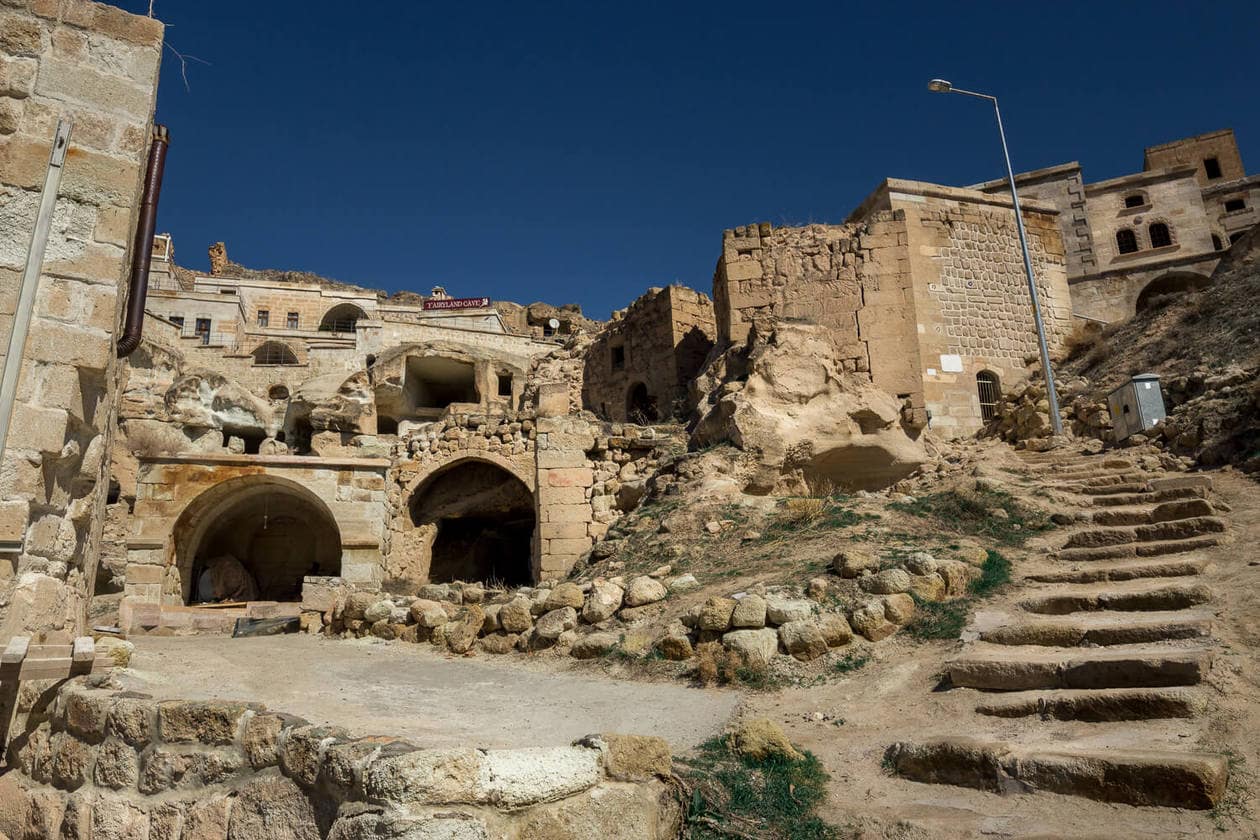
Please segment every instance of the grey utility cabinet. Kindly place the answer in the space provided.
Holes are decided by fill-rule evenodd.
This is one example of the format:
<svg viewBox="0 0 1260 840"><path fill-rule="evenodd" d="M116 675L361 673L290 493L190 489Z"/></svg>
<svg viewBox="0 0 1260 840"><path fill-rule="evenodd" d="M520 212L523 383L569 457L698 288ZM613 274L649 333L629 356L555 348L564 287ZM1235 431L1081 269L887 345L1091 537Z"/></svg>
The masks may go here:
<svg viewBox="0 0 1260 840"><path fill-rule="evenodd" d="M1109 393L1107 401L1115 432L1115 441L1121 441L1134 434L1154 428L1167 417L1160 387L1158 374L1136 374L1126 383Z"/></svg>

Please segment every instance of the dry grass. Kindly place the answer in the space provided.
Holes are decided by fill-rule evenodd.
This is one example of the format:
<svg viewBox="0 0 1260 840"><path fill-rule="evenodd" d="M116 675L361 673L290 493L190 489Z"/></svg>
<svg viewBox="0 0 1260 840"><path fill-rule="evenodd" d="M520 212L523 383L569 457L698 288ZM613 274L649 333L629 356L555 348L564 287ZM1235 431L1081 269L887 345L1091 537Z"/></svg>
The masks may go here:
<svg viewBox="0 0 1260 840"><path fill-rule="evenodd" d="M808 526L817 523L823 516L827 508L827 498L814 496L789 498L785 502L783 519L785 523L802 526Z"/></svg>

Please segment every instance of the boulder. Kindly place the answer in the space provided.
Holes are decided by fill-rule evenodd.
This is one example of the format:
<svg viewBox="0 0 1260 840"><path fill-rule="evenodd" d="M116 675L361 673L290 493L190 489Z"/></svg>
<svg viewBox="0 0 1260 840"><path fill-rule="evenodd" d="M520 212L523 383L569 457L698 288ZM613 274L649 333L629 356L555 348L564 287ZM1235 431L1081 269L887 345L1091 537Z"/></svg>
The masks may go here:
<svg viewBox="0 0 1260 840"><path fill-rule="evenodd" d="M393 604L387 600L379 600L369 605L365 610L362 617L365 622L372 623L388 619L392 613Z"/></svg>
<svg viewBox="0 0 1260 840"><path fill-rule="evenodd" d="M826 599L830 588L830 582L827 577L818 576L809 580L807 587L807 597L811 600L821 603Z"/></svg>
<svg viewBox="0 0 1260 840"><path fill-rule="evenodd" d="M519 596L499 607L498 617L500 625L505 632L512 633L521 633L530 629L534 623L530 600L524 597Z"/></svg>
<svg viewBox="0 0 1260 840"><path fill-rule="evenodd" d="M946 584L944 579L935 573L924 575L915 574L911 576L911 583L909 591L922 600L932 602L943 600L946 593Z"/></svg>
<svg viewBox="0 0 1260 840"><path fill-rule="evenodd" d="M762 718L745 721L739 724L732 733L733 746L738 753L746 758L758 761L774 758L792 761L804 761L804 756L794 748L781 728L767 719Z"/></svg>
<svg viewBox="0 0 1260 840"><path fill-rule="evenodd" d="M909 591L911 587L911 577L904 569L887 569L872 575L866 576L860 580L859 584L862 589L873 594L888 594L903 593Z"/></svg>
<svg viewBox="0 0 1260 840"><path fill-rule="evenodd" d="M916 552L909 557L905 563L905 569L914 575L930 575L937 571L938 563L936 559L930 554L926 552Z"/></svg>
<svg viewBox="0 0 1260 840"><path fill-rule="evenodd" d="M696 449L727 441L756 457L754 468L745 490L764 492L804 480L827 481L844 489L882 489L908 476L927 459L920 428L903 421L903 401L872 384L868 374L845 369L845 362L850 356L831 327L794 321L754 327L750 344L732 348L727 357L716 359L710 369L723 368L721 377L705 374L697 380L697 390L711 384L711 391L701 395L700 406L712 406L696 425L691 438Z"/></svg>
<svg viewBox="0 0 1260 840"><path fill-rule="evenodd" d="M816 607L815 603L806 599L793 599L775 595L766 596L767 618L769 624L780 625L793 621L806 620L813 615Z"/></svg>
<svg viewBox="0 0 1260 840"><path fill-rule="evenodd" d="M596 632L578 636L571 648L570 652L573 657L579 659L589 659L601 656L612 650L618 644L619 638L616 634L607 632Z"/></svg>
<svg viewBox="0 0 1260 840"><path fill-rule="evenodd" d="M347 595L342 613L342 617L348 620L363 620L367 608L379 600L379 596L374 593L358 591L353 591Z"/></svg>
<svg viewBox="0 0 1260 840"><path fill-rule="evenodd" d="M763 666L768 664L778 650L779 636L775 630L768 628L756 629L734 630L724 634L721 640L724 648L739 655L746 664L756 666Z"/></svg>
<svg viewBox="0 0 1260 840"><path fill-rule="evenodd" d="M445 611L438 602L425 599L417 599L409 606L409 615L412 621L422 627L433 628L445 624L449 619Z"/></svg>
<svg viewBox="0 0 1260 840"><path fill-rule="evenodd" d="M913 598L907 594L894 594L884 597L884 605L885 617L891 622L899 626L905 625L913 618L916 608Z"/></svg>
<svg viewBox="0 0 1260 840"><path fill-rule="evenodd" d="M561 634L576 627L578 619L576 609L567 606L544 613L534 625L534 635L541 639L551 641L558 640ZM502 621L502 610L500 616Z"/></svg>
<svg viewBox="0 0 1260 840"><path fill-rule="evenodd" d="M943 561L938 563L936 574L943 579L946 593L951 596L961 596L967 594L969 585L974 575L972 568L962 561Z"/></svg>
<svg viewBox="0 0 1260 840"><path fill-rule="evenodd" d="M657 640L656 647L666 660L679 661L689 659L693 654L693 649L690 639L684 634L668 634Z"/></svg>
<svg viewBox="0 0 1260 840"><path fill-rule="evenodd" d="M582 608L581 618L589 624L598 624L611 618L621 606L624 598L624 590L620 587L603 580L595 580Z"/></svg>
<svg viewBox="0 0 1260 840"><path fill-rule="evenodd" d="M818 619L818 627L828 647L837 647L849 644L853 636L853 631L844 616L834 613L828 613Z"/></svg>
<svg viewBox="0 0 1260 840"><path fill-rule="evenodd" d="M677 594L687 592L699 588L700 584L693 574L688 573L666 579L665 582L667 589L670 594Z"/></svg>
<svg viewBox="0 0 1260 840"><path fill-rule="evenodd" d="M478 637L484 623L484 614L482 608L477 605L466 605L459 608L454 618L444 626L444 633L447 646L453 653L464 653L470 650Z"/></svg>
<svg viewBox="0 0 1260 840"><path fill-rule="evenodd" d="M849 618L852 629L872 642L877 642L891 635L896 632L897 626L888 620L885 616L883 601L875 600L853 611Z"/></svg>
<svg viewBox="0 0 1260 840"><path fill-rule="evenodd" d="M515 634L496 632L481 637L477 643L478 648L488 653L495 654L507 654L517 647L519 636Z"/></svg>
<svg viewBox="0 0 1260 840"><path fill-rule="evenodd" d="M758 629L764 627L767 619L767 607L766 600L757 594L748 594L738 600L731 617L731 627L736 628L747 628Z"/></svg>
<svg viewBox="0 0 1260 840"><path fill-rule="evenodd" d="M844 578L850 579L859 577L868 572L875 572L879 566L879 559L877 555L864 549L856 548L846 548L835 555L832 561L832 568L834 572Z"/></svg>
<svg viewBox="0 0 1260 840"><path fill-rule="evenodd" d="M787 652L800 661L809 661L826 653L829 645L815 622L806 620L788 622L780 626L778 631L781 644Z"/></svg>
<svg viewBox="0 0 1260 840"><path fill-rule="evenodd" d="M644 575L635 578L630 581L625 591L624 602L627 607L637 607L655 603L664 599L668 593L666 587L659 581Z"/></svg>
<svg viewBox="0 0 1260 840"><path fill-rule="evenodd" d="M576 610L583 608L584 594L576 583L566 581L559 584L550 591L544 602L545 611L556 610L565 607L570 607Z"/></svg>
<svg viewBox="0 0 1260 840"><path fill-rule="evenodd" d="M730 628L733 611L735 610L737 603L734 599L715 597L707 600L702 606L698 616L696 625L698 629L717 632L724 632Z"/></svg>

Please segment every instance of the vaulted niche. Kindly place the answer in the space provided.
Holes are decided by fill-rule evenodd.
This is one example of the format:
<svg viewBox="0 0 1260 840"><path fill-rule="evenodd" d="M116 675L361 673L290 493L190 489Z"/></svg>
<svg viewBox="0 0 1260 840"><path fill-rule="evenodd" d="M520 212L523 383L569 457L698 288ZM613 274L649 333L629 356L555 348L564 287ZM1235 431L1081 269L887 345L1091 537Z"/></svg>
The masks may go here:
<svg viewBox="0 0 1260 840"><path fill-rule="evenodd" d="M473 363L437 356L408 357L406 361L403 390L404 400L409 412L419 415L436 415L453 403L479 403L479 397L475 377L475 369Z"/></svg>

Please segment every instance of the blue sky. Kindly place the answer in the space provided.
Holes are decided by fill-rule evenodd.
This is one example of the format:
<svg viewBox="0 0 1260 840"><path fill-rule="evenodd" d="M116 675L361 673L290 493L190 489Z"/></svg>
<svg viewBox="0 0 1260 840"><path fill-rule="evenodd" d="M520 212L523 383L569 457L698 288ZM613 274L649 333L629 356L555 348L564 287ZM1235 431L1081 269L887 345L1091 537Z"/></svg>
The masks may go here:
<svg viewBox="0 0 1260 840"><path fill-rule="evenodd" d="M175 54L165 54L157 115L173 132L158 228L173 233L180 263L204 270L208 244L224 239L231 259L253 267L303 269L373 287L425 291L439 283L458 296L581 304L588 315L605 317L650 286L678 282L709 292L723 229L763 219L778 224L840 221L885 176L963 185L1002 174L991 110L981 101L927 93L924 83L935 75L1000 96L1017 171L1078 159L1092 181L1140 170L1144 146L1224 127L1235 128L1249 172L1260 171L1260 65L1254 60L1260 3L792 3L739 2L334 3L323 0L155 0L172 48L210 63L188 62L186 91ZM122 0L119 5L143 13L148 0Z"/></svg>

